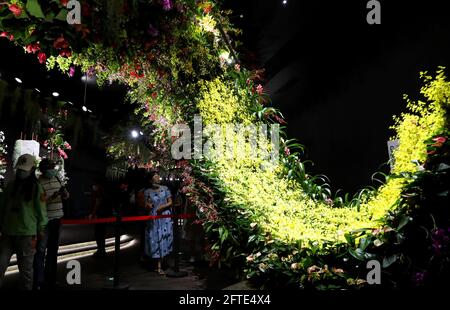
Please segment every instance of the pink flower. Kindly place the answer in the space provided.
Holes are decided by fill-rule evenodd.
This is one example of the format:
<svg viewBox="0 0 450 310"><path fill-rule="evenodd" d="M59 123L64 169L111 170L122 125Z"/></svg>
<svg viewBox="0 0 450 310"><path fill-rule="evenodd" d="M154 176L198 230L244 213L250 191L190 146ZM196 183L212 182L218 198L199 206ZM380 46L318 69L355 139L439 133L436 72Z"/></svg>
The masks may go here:
<svg viewBox="0 0 450 310"><path fill-rule="evenodd" d="M31 53L34 54L40 50L40 46L39 43L32 43L27 45L26 45L25 49L27 53Z"/></svg>
<svg viewBox="0 0 450 310"><path fill-rule="evenodd" d="M75 67L71 66L73 67L70 67L69 74L70 77L73 77L75 74Z"/></svg>
<svg viewBox="0 0 450 310"><path fill-rule="evenodd" d="M67 150L71 150L71 145L67 142L64 143L64 148Z"/></svg>
<svg viewBox="0 0 450 310"><path fill-rule="evenodd" d="M259 83L256 89L256 92L260 95L262 95L264 91L264 89L262 85L260 84Z"/></svg>
<svg viewBox="0 0 450 310"><path fill-rule="evenodd" d="M44 64L46 62L47 58L46 54L42 52L41 51L38 55L38 59L40 64Z"/></svg>
<svg viewBox="0 0 450 310"><path fill-rule="evenodd" d="M235 66L234 67L237 72L240 72L241 69L239 64L235 64Z"/></svg>
<svg viewBox="0 0 450 310"><path fill-rule="evenodd" d="M12 41L14 40L14 36L13 35L6 32L1 32L0 35L0 37L4 37L10 39L8 40Z"/></svg>
<svg viewBox="0 0 450 310"><path fill-rule="evenodd" d="M290 155L290 151L288 147L285 147L284 152L288 157Z"/></svg>
<svg viewBox="0 0 450 310"><path fill-rule="evenodd" d="M163 8L166 12L167 11L171 10L172 6L171 0L164 0L162 1L163 7Z"/></svg>
<svg viewBox="0 0 450 310"><path fill-rule="evenodd" d="M48 128L47 132L48 130L48 133L54 133L55 132L55 128Z"/></svg>
<svg viewBox="0 0 450 310"><path fill-rule="evenodd" d="M68 158L67 154L61 149L59 148L57 149L59 154L62 158L66 159Z"/></svg>
<svg viewBox="0 0 450 310"><path fill-rule="evenodd" d="M19 6L15 4L13 4L9 6L9 10L12 12L15 17L19 17L22 13L22 8Z"/></svg>
<svg viewBox="0 0 450 310"><path fill-rule="evenodd" d="M43 146L46 147L48 146L48 142L46 139L43 143Z"/></svg>
<svg viewBox="0 0 450 310"><path fill-rule="evenodd" d="M60 0L60 4L65 7L66 7L69 0Z"/></svg>
<svg viewBox="0 0 450 310"><path fill-rule="evenodd" d="M433 137L433 141L434 141L441 144L445 143L447 140L445 137L440 137L442 136L434 138Z"/></svg>

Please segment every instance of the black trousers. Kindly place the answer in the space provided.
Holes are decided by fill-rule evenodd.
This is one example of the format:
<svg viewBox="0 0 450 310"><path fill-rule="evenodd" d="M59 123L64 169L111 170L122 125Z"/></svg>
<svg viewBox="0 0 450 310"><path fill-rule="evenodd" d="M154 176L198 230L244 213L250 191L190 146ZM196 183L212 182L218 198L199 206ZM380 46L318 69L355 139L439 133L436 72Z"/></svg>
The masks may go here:
<svg viewBox="0 0 450 310"><path fill-rule="evenodd" d="M47 285L51 287L52 286L56 285L57 271L57 263L59 244L60 237L61 219L55 219L48 222L48 235L47 252L45 266L45 276Z"/></svg>
<svg viewBox="0 0 450 310"><path fill-rule="evenodd" d="M105 253L105 248L106 230L106 226L107 224L102 223L100 224L95 224L95 229L94 227L95 233L95 237L97 245L97 251L100 253Z"/></svg>
<svg viewBox="0 0 450 310"><path fill-rule="evenodd" d="M49 287L53 287L56 285L57 271L57 263L59 244L61 223L61 219L53 219L48 222L43 238L38 238L36 248L36 253L34 259L34 286L40 286L44 284Z"/></svg>

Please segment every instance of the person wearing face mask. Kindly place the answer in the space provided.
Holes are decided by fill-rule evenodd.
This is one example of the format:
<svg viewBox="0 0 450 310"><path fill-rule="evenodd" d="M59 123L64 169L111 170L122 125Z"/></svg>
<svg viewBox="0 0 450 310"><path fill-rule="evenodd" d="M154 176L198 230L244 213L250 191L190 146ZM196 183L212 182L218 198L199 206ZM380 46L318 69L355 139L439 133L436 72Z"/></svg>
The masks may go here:
<svg viewBox="0 0 450 310"><path fill-rule="evenodd" d="M48 221L45 200L45 193L35 176L36 165L34 156L26 154L19 157L16 166L16 178L8 184L6 188L0 204L0 288L2 285L3 279L10 260L13 253L16 253L19 270L22 282L22 288L28 290L32 289L33 283L33 261L35 252L36 240L36 235L43 235Z"/></svg>
<svg viewBox="0 0 450 310"><path fill-rule="evenodd" d="M57 258L58 254L61 220L63 216L63 200L69 198L69 194L58 178L54 162L46 158L40 162L39 169L42 174L39 178L39 182L43 188L46 195L46 208L49 222L42 238L38 238L34 263L34 288L39 289L44 287L53 289L56 283Z"/></svg>
<svg viewBox="0 0 450 310"><path fill-rule="evenodd" d="M145 254L151 259L156 260L158 273L163 275L163 260L172 250L173 239L172 218L160 218L162 219L151 220L147 223L145 243ZM171 215L172 197L171 192L167 187L160 184L161 179L157 172L153 172L148 175L146 179L146 184L144 192L145 204L145 208L150 216L163 215Z"/></svg>

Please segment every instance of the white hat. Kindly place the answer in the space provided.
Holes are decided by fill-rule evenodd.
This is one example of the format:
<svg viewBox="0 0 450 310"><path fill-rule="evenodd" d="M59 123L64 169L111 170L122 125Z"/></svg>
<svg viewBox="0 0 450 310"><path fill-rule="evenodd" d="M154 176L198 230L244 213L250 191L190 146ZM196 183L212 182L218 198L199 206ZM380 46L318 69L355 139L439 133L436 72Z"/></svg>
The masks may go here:
<svg viewBox="0 0 450 310"><path fill-rule="evenodd" d="M35 157L29 154L22 154L18 159L15 168L18 169L26 171L30 171L33 169L32 168L36 167L36 161Z"/></svg>

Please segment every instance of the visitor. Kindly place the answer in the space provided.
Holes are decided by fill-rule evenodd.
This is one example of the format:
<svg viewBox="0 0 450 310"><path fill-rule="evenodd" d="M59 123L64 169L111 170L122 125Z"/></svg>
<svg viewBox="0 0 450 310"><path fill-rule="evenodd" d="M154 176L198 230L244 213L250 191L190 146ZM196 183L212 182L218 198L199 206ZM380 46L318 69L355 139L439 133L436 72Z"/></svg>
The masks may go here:
<svg viewBox="0 0 450 310"><path fill-rule="evenodd" d="M48 221L45 200L45 194L35 175L36 166L35 157L29 154L26 154L19 157L16 165L16 176L14 180L7 185L0 206L0 288L2 285L3 279L13 253L16 253L17 260L23 289L31 290L33 285L33 262L34 258L37 234L42 238Z"/></svg>
<svg viewBox="0 0 450 310"><path fill-rule="evenodd" d="M96 180L92 187L91 200L91 209L90 213L88 217L89 220L95 220L96 218L100 218L107 217L111 215L109 211L110 207L108 205L105 184L105 180ZM106 258L106 246L105 242L106 236L106 223L97 223L94 227L95 233L95 237L97 245L97 251L92 255L96 258Z"/></svg>
<svg viewBox="0 0 450 310"><path fill-rule="evenodd" d="M156 261L158 274L164 275L163 269L166 262L164 261L166 257L172 250L173 239L172 218L160 218L162 219L149 220L147 223L146 233L145 252L148 257ZM151 172L146 179L146 188L144 192L145 200L145 208L150 216L165 215L169 215L172 213L170 209L172 205L171 193L167 187L160 184L161 179L157 172Z"/></svg>
<svg viewBox="0 0 450 310"><path fill-rule="evenodd" d="M64 215L63 210L63 200L69 199L69 194L65 187L57 176L58 172L55 168L55 163L50 159L43 159L39 165L39 169L42 174L39 178L39 182L45 192L46 198L46 207L48 219L48 223L45 232L42 237L37 239L36 252L34 260L34 289L42 289L44 285L48 288L54 288L56 284L57 267L57 263L59 244L61 223L61 219Z"/></svg>

